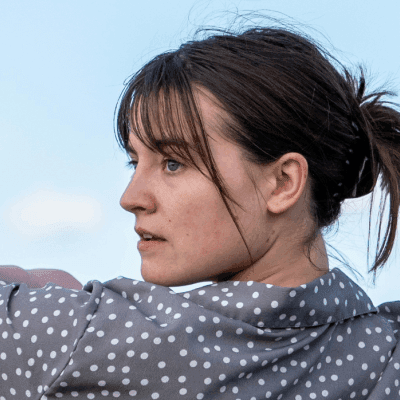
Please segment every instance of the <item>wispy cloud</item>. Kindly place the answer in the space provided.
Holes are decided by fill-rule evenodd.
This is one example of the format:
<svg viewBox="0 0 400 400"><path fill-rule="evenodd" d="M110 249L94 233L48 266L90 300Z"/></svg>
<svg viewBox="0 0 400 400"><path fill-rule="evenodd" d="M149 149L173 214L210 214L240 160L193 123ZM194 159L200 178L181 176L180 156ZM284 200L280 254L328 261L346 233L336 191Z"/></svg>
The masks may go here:
<svg viewBox="0 0 400 400"><path fill-rule="evenodd" d="M99 202L93 198L89 196L76 195L46 190L39 190L26 196L10 207L9 211L6 216L11 229L15 230L20 234L26 235L31 237L38 238L66 231L91 231L97 228L101 222L102 216L101 206Z"/></svg>

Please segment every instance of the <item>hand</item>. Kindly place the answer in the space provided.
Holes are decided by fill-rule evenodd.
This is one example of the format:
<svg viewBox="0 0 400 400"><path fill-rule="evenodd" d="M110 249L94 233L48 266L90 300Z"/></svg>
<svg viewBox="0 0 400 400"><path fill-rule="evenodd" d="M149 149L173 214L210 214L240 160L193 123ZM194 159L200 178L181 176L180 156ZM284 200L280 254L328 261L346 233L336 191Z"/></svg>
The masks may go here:
<svg viewBox="0 0 400 400"><path fill-rule="evenodd" d="M62 270L50 269L37 269L25 270L17 266L11 265L0 265L0 280L4 280L8 282L26 283L29 288L40 288L45 286L47 282L52 282L62 287L71 289L82 290L82 284L70 274Z"/></svg>

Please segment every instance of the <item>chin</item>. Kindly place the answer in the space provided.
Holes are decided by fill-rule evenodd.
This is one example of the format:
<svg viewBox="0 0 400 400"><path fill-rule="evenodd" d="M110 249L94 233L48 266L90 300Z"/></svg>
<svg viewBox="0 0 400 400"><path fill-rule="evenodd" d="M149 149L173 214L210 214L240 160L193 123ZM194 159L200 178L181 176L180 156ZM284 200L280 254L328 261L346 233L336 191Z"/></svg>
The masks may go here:
<svg viewBox="0 0 400 400"><path fill-rule="evenodd" d="M161 274L157 275L153 274L146 274L145 271L142 271L142 276L144 281L150 283L155 284L160 286L171 287L176 287L189 285L194 284L205 281L212 281L209 279L199 280L187 277L186 279L182 278L178 280L176 276L169 278Z"/></svg>
<svg viewBox="0 0 400 400"><path fill-rule="evenodd" d="M147 263L146 261L142 261L141 270L141 274L145 282L167 287L176 287L190 285L205 282L212 282L217 278L219 283L221 281L228 280L236 273L227 273L216 276L211 276L207 275L205 276L190 274L186 268L181 275L179 269L168 266L168 264L160 267L151 263Z"/></svg>
<svg viewBox="0 0 400 400"><path fill-rule="evenodd" d="M142 268L142 269L141 273L144 281L150 283L155 284L161 286L169 287L178 286L182 286L186 284L185 282L181 282L175 278L166 276L162 273L157 273L157 271L149 271L145 269Z"/></svg>

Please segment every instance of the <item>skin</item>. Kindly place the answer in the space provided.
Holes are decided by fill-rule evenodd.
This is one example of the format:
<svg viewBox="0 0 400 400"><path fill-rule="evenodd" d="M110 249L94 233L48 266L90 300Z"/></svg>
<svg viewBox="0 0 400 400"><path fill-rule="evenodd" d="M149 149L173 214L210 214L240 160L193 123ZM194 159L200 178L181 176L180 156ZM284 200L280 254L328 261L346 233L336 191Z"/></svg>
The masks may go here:
<svg viewBox="0 0 400 400"><path fill-rule="evenodd" d="M65 288L80 290L82 290L82 284L70 274L62 270L52 269L36 269L26 270L14 265L0 265L0 281L2 280L8 282L25 283L30 288L43 288L49 281Z"/></svg>
<svg viewBox="0 0 400 400"><path fill-rule="evenodd" d="M240 148L224 139L218 132L218 107L200 92L196 92L196 97L215 162L233 198L244 207L245 211L233 204L229 203L239 223L254 260L252 265L245 245L214 184L195 169L188 166L183 167L171 162L163 165L163 156L150 152L134 135L130 134L130 143L137 151L138 157L131 156L139 163L120 201L122 208L136 216L136 226L158 233L168 240L158 249L142 253L141 273L145 281L168 287L181 286L206 281L219 282L222 274L231 273L236 274L229 280L261 282L283 287L295 287L309 282L329 272L329 266L324 239L319 235L311 253L311 258L320 270L316 270L303 252L301 245L303 239L313 226L307 210L309 200L308 163L300 153L287 153L270 166L256 166L244 160ZM198 165L208 175L207 168L197 159ZM258 188L257 192L248 174L253 177ZM171 159L181 161L176 156Z"/></svg>

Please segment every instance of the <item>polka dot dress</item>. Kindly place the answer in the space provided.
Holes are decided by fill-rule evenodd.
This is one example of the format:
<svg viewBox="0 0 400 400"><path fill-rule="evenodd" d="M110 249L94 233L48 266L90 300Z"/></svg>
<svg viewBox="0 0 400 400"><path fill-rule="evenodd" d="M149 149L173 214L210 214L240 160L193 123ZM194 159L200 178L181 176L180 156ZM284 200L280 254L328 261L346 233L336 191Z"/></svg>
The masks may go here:
<svg viewBox="0 0 400 400"><path fill-rule="evenodd" d="M81 291L60 287L51 282L41 289L32 289L23 284L0 282L0 400L101 399L175 399L244 400L279 399L285 400L334 399L400 399L400 301L385 303L376 308L364 291L337 267L323 276L296 288L287 288L256 282L228 281L177 294L170 288L121 277L102 283L96 280L89 281Z"/></svg>

